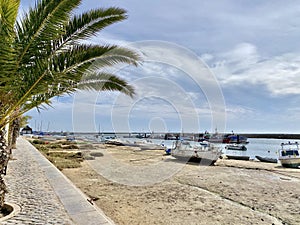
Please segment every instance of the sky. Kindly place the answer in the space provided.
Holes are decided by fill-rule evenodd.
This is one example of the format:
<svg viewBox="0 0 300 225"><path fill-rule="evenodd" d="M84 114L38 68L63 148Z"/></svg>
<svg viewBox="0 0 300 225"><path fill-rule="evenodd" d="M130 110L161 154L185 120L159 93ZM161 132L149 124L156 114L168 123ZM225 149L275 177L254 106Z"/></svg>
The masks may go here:
<svg viewBox="0 0 300 225"><path fill-rule="evenodd" d="M203 132L207 130L212 133L216 128L221 132L254 133L300 133L300 23L300 5L297 1L265 0L189 0L185 1L177 0L112 0L83 0L76 13L96 8L114 6L128 10L128 19L124 21L110 26L88 41L94 44L112 43L136 49L143 57L143 62L137 68L131 67L112 68L116 73L135 87L137 95L132 99L119 93L95 92L85 92L79 91L70 96L59 97L52 100L52 108L39 112L35 109L27 113L33 117L29 124L35 129L40 129L51 131L96 131L179 132ZM34 0L21 0L21 10L27 11L29 5L34 5Z"/></svg>

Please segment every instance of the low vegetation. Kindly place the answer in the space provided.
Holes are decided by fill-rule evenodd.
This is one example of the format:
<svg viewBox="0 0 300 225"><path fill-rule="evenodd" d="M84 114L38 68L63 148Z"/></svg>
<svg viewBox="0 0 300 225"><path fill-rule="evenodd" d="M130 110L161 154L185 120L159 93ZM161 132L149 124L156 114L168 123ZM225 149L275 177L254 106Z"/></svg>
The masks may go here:
<svg viewBox="0 0 300 225"><path fill-rule="evenodd" d="M80 164L83 160L83 156L81 152L78 152L78 146L75 144L71 142L65 141L50 143L46 141L38 140L33 140L32 143L44 156L60 170L67 168L77 168L81 166ZM75 150L73 151L66 151L66 149L71 150Z"/></svg>

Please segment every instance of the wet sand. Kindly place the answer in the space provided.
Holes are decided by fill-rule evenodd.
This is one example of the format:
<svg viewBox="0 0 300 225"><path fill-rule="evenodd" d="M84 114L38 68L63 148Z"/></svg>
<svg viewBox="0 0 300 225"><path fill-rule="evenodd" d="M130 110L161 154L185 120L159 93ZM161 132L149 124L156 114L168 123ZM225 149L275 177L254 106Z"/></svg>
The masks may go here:
<svg viewBox="0 0 300 225"><path fill-rule="evenodd" d="M101 152L104 156L84 161L81 168L71 169L64 169L63 173L69 177L74 184L82 190L117 224L225 224L300 224L300 169L289 169L283 168L278 164L271 164L252 161L218 160L215 166L202 166L196 163L184 163L163 155L163 151L140 151L136 148L99 145L90 152ZM105 158L108 154L122 164L133 166L138 170L146 165L158 165L158 174L163 174L163 164L174 166L183 165L179 172L166 179L155 184L137 186L133 186L117 183L103 177L97 165L104 165L109 158ZM120 171L120 175L135 178L135 174L131 171Z"/></svg>

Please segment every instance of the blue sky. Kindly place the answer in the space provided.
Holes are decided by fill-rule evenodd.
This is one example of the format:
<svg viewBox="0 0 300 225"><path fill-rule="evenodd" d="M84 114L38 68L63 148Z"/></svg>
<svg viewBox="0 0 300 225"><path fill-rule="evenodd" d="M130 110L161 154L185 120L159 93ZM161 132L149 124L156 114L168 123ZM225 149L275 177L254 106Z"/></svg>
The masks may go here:
<svg viewBox="0 0 300 225"><path fill-rule="evenodd" d="M94 43L114 43L133 46L143 54L145 49L144 44L151 40L156 40L156 48L149 55L158 53L155 61L147 60L138 68L125 67L116 72L137 87L137 95L134 99L115 93L89 93L79 92L74 95L53 99L53 108L37 113L35 109L27 113L32 116L31 126L36 127L42 120L44 125L50 122L49 130L80 131L97 131L100 124L102 131L114 130L119 131L127 130L138 131L181 131L202 132L206 130L213 131L216 127L220 130L240 132L277 132L300 133L300 43L300 5L295 1L267 0L213 0L209 1L195 0L182 1L176 0L154 0L150 1L126 0L103 1L83 0L78 12L97 7L117 6L127 9L129 17L127 20L109 27L90 41ZM189 51L207 66L211 73L202 77L191 69L189 73L180 66L180 62L185 62L180 57ZM24 10L35 1L25 1L21 1ZM172 51L160 51L166 47L174 46ZM163 55L166 52L166 61L160 60L159 54ZM206 76L210 77L214 84L205 81ZM178 55L178 49L182 50L182 55ZM222 91L222 98L218 94Z"/></svg>

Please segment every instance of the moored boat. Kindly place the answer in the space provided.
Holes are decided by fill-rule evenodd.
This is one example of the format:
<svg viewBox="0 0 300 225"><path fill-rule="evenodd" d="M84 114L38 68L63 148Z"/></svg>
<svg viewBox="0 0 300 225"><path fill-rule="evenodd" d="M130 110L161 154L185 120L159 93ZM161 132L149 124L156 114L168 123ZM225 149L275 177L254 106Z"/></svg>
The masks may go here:
<svg viewBox="0 0 300 225"><path fill-rule="evenodd" d="M142 150L164 150L167 148L162 144L158 145L160 144L148 143L144 143L146 144L139 144L139 146L138 147Z"/></svg>
<svg viewBox="0 0 300 225"><path fill-rule="evenodd" d="M247 149L245 145L235 144L228 144L230 145L226 145L225 149L229 150L233 150L246 151Z"/></svg>
<svg viewBox="0 0 300 225"><path fill-rule="evenodd" d="M177 141L175 142L175 146L171 151L171 155L176 158L188 161L199 161L204 164L208 165L212 165L213 164L218 160L222 153L221 148L219 147L214 146L211 144L207 146L195 146L197 145L192 146L190 142L186 141Z"/></svg>
<svg viewBox="0 0 300 225"><path fill-rule="evenodd" d="M279 160L281 163L283 167L296 168L300 168L300 162L299 147L299 143L297 142L288 142L286 143L281 143L281 147L280 151Z"/></svg>
<svg viewBox="0 0 300 225"><path fill-rule="evenodd" d="M227 136L226 134L223 140L223 143L229 143L246 144L248 143L247 138L247 137L240 135L232 134L228 134Z"/></svg>
<svg viewBox="0 0 300 225"><path fill-rule="evenodd" d="M208 141L212 143L226 143L231 144L235 143L240 144L247 144L249 143L246 136L241 135L232 133L230 134L228 134L218 133L217 129L216 129L214 134L210 134L206 131L199 139L198 141L204 141L204 140Z"/></svg>
<svg viewBox="0 0 300 225"><path fill-rule="evenodd" d="M273 163L277 163L278 160L276 158L264 157L259 156L255 156L258 160L262 162Z"/></svg>

